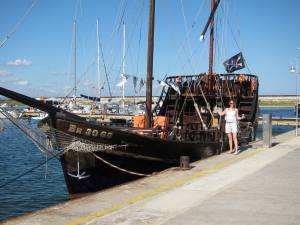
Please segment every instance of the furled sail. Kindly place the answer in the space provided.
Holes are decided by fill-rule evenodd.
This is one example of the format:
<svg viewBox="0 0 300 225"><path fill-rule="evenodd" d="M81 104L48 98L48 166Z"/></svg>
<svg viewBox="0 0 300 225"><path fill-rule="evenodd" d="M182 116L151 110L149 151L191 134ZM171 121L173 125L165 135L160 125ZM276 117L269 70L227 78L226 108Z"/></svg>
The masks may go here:
<svg viewBox="0 0 300 225"><path fill-rule="evenodd" d="M79 95L82 97L88 99L92 101L100 102L100 98L98 97L89 96L81 94Z"/></svg>

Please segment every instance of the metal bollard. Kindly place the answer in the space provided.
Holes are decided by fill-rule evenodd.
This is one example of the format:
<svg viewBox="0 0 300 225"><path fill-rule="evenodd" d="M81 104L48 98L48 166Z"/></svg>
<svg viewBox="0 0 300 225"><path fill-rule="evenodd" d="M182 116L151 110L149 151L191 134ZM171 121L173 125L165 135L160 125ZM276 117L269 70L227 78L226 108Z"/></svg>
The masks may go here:
<svg viewBox="0 0 300 225"><path fill-rule="evenodd" d="M190 160L189 156L180 156L180 169L185 170L190 169L190 164L189 166Z"/></svg>
<svg viewBox="0 0 300 225"><path fill-rule="evenodd" d="M263 114L263 122L262 126L263 130L263 146L268 148L272 147L272 115L270 114Z"/></svg>

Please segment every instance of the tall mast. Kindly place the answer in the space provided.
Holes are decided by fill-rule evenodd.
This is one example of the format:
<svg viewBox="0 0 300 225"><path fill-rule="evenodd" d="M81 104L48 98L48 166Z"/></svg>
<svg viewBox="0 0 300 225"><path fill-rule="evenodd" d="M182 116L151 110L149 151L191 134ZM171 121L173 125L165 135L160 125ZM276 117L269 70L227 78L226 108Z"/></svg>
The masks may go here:
<svg viewBox="0 0 300 225"><path fill-rule="evenodd" d="M97 93L96 97L98 95L100 99L101 95L101 84L100 67L100 48L99 31L99 22L98 17L96 21L97 26L96 30L97 40L97 76L98 82Z"/></svg>
<svg viewBox="0 0 300 225"><path fill-rule="evenodd" d="M209 92L213 89L212 86L213 65L213 58L214 32L214 15L218 6L220 2L220 0L211 0L211 12L207 22L200 36L200 41L204 40L204 37L209 25L210 25L210 42L209 57L209 61L208 78L208 86Z"/></svg>
<svg viewBox="0 0 300 225"><path fill-rule="evenodd" d="M146 93L146 107L145 116L146 116L145 121L145 125L146 129L151 127L152 115L152 89L153 69L153 60L154 40L154 36L155 8L155 0L150 0L150 5L149 22L148 41L148 45L147 66L147 72Z"/></svg>
<svg viewBox="0 0 300 225"><path fill-rule="evenodd" d="M214 40L214 15L213 15L210 21L210 41L209 58L209 69L208 74L211 75L212 75L213 71L213 56ZM215 0L211 0L211 12L212 14L215 6Z"/></svg>
<svg viewBox="0 0 300 225"><path fill-rule="evenodd" d="M125 98L125 62L126 46L126 41L125 43L126 39L125 40L126 36L126 30L125 23L123 23L123 48L122 65L122 92L123 104L123 108L124 110Z"/></svg>
<svg viewBox="0 0 300 225"><path fill-rule="evenodd" d="M210 40L209 57L209 64L208 77L209 75L208 83L208 87L209 93L212 89L212 84L213 66L213 59L214 41L214 13L213 13L215 6L215 0L211 0L211 11L212 17L210 21Z"/></svg>
<svg viewBox="0 0 300 225"><path fill-rule="evenodd" d="M74 30L74 97L76 100L77 90L77 83L76 68L76 53L77 55L76 50L77 50L76 47L77 43L76 45L76 21L75 19L73 24Z"/></svg>

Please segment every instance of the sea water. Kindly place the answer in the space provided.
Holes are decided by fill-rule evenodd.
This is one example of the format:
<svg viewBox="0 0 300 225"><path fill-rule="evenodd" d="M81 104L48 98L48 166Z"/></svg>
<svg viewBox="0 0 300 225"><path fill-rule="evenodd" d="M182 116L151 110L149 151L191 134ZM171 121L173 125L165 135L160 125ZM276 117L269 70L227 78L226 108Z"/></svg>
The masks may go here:
<svg viewBox="0 0 300 225"><path fill-rule="evenodd" d="M17 128L6 119L0 120L0 128L5 127L4 131L0 132L0 186L5 185L4 187L0 187L0 221L12 217L47 207L59 203L66 201L69 199L63 175L61 166L58 159L54 158L47 163L43 164L47 159L45 155ZM270 113L275 117L294 117L294 109L290 107L282 108L260 108L259 115ZM273 134L282 133L294 129L294 126L273 126ZM36 169L15 180L16 177L26 172L40 164L44 165ZM261 139L261 126L259 126L257 137ZM8 182L14 180L14 182L4 185Z"/></svg>
<svg viewBox="0 0 300 225"><path fill-rule="evenodd" d="M259 112L259 116L262 116L264 114L272 114L272 117L277 117L294 118L295 116L295 111L294 107L264 107L260 107Z"/></svg>
<svg viewBox="0 0 300 225"><path fill-rule="evenodd" d="M26 172L40 164L43 164L47 159L45 155L28 139L26 135L6 119L0 119L0 127L4 127L6 129L0 133L0 221L7 218L12 217L43 208L68 200L68 195L60 163L56 158L52 159L42 166L30 172L11 183L4 185L8 182L13 180L18 176Z"/></svg>

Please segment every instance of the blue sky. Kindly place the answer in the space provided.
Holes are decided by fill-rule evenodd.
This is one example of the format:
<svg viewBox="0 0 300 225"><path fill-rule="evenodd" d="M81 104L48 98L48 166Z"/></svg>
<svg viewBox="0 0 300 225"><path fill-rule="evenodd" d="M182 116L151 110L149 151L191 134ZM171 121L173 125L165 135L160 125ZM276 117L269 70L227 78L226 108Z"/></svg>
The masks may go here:
<svg viewBox="0 0 300 225"><path fill-rule="evenodd" d="M18 22L22 21L15 31L0 49L0 85L33 96L65 96L73 86L74 62L73 57L73 20L77 20L77 65L78 93L95 95L97 83L96 18L100 21L100 35L105 63L113 95L121 95L121 90L116 85L120 80L120 75L122 60L122 22L126 22L126 73L144 78L146 73L146 58L149 0L40 0L36 1L28 0L1 0L0 15L0 43L12 31ZM300 19L300 0L222 0L216 18L216 35L215 64L214 68L216 72L225 72L222 63L227 59L242 50L250 72L258 75L260 82L260 94L294 94L296 89L295 76L287 71L298 57L300 65L300 35L299 23ZM156 0L155 48L154 53L154 79L163 79L165 75L191 74L207 72L208 62L208 35L203 43L198 40L209 14L210 0ZM134 94L132 81L130 78L126 85L126 94L130 95ZM104 65L101 57L100 69L102 83L105 79ZM34 6L24 20L20 19L34 2ZM153 90L155 95L159 95L160 89L155 81ZM107 82L105 80L104 95L108 94ZM244 69L239 72L249 73L248 69ZM136 94L144 95L143 89Z"/></svg>

